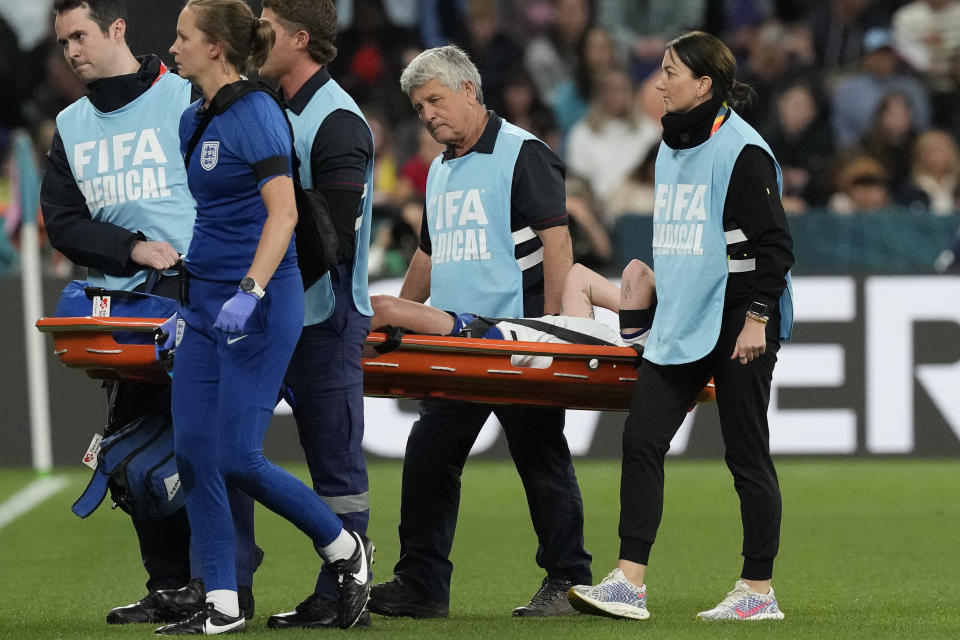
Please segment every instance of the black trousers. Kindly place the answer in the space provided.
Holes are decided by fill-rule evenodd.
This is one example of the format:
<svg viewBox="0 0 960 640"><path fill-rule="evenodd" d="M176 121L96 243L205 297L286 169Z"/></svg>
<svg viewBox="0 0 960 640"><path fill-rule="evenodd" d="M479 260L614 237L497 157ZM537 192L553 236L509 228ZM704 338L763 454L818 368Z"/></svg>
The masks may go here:
<svg viewBox="0 0 960 640"><path fill-rule="evenodd" d="M503 426L510 451L524 487L538 543L536 561L551 577L568 578L579 584L591 584L590 555L584 548L582 501L565 435L563 410L516 406L500 407L442 400L425 400L420 403L420 418L414 425L407 443L402 478L400 537L400 559L393 570L396 575L418 587L430 601L448 603L453 565L449 560L458 516L462 470L471 448L490 413L495 413Z"/></svg>
<svg viewBox="0 0 960 640"><path fill-rule="evenodd" d="M644 360L641 366L623 436L623 458L621 483L620 558L646 565L662 517L664 480L664 460L670 443L699 391L712 375L716 386L716 397L725 449L725 461L734 478L734 485L739 497L743 535L743 578L755 580L770 579L779 544L781 501L778 479L770 453L767 413L772 375L779 348L779 318L776 314L768 323L766 353L746 365L729 359L744 324L745 308L739 307L725 310L720 336L712 352L698 361L679 365L658 365Z"/></svg>
<svg viewBox="0 0 960 640"><path fill-rule="evenodd" d="M146 586L149 592L161 589L179 588L191 579L189 551L190 529L185 508L181 508L163 520L141 519L131 516L138 538L142 561L148 575ZM123 381L107 384L110 412L107 433L117 430L143 414L155 408L169 412L170 402L170 386Z"/></svg>
<svg viewBox="0 0 960 640"><path fill-rule="evenodd" d="M162 520L139 519L131 516L138 538L142 561L148 575L146 587L149 592L161 589L178 588L190 581L190 560L189 553L190 529L185 507ZM106 384L109 410L107 433L118 429L154 408L170 412L170 386L125 381ZM150 293L176 299L178 279L174 277L162 277Z"/></svg>

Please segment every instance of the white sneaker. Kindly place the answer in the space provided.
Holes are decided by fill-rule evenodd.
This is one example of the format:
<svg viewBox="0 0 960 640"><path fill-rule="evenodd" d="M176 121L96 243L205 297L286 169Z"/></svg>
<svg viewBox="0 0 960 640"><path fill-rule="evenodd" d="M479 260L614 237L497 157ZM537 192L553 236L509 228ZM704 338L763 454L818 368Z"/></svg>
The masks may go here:
<svg viewBox="0 0 960 640"><path fill-rule="evenodd" d="M764 595L756 593L743 580L737 580L734 589L728 593L726 598L713 608L697 614L697 620L783 620L784 614L779 610L777 600L771 587L769 594Z"/></svg>
<svg viewBox="0 0 960 640"><path fill-rule="evenodd" d="M621 569L617 568L610 572L598 586L582 585L572 587L568 593L568 598L572 606L582 613L617 618L625 618L643 620L649 618L650 614L646 607L645 584L638 587L626 579Z"/></svg>

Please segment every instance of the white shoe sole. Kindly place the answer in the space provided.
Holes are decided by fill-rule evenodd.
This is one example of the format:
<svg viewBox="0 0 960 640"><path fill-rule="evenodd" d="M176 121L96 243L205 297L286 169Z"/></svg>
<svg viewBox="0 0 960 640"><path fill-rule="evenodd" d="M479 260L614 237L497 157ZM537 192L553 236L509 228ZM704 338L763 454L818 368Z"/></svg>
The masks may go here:
<svg viewBox="0 0 960 640"><path fill-rule="evenodd" d="M783 620L784 616L783 612L779 612L758 614L744 618L712 618L704 617L705 612L698 613L695 619L707 622L739 621L772 620Z"/></svg>
<svg viewBox="0 0 960 640"><path fill-rule="evenodd" d="M647 620L650 616L650 612L646 609L619 603L596 601L572 590L568 592L568 600L575 609L586 614L622 619Z"/></svg>

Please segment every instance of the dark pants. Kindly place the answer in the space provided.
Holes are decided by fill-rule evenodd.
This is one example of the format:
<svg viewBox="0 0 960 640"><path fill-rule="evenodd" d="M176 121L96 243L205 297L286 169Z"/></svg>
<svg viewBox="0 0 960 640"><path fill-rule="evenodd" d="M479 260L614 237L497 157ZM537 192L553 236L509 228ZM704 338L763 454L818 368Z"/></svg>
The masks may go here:
<svg viewBox="0 0 960 640"><path fill-rule="evenodd" d="M144 519L131 516L138 538L142 561L148 575L146 587L149 592L161 589L178 588L190 580L190 564L189 551L190 529L185 509L181 508L163 520ZM170 386L125 381L106 384L109 407L107 434L115 431L155 408L169 412L170 400Z"/></svg>
<svg viewBox="0 0 960 640"><path fill-rule="evenodd" d="M503 426L510 451L524 487L538 543L536 561L551 577L568 578L578 584L591 584L590 555L584 548L582 501L564 431L564 410L515 406L503 407L439 400L425 400L420 403L420 418L414 425L407 443L403 470L400 527L400 559L393 570L396 575L418 587L430 601L449 603L450 583L453 566L449 559L458 515L462 469L479 432L491 412L495 413Z"/></svg>
<svg viewBox="0 0 960 640"><path fill-rule="evenodd" d="M332 283L336 300L332 316L321 323L304 327L288 368L285 379L287 401L292 405L314 490L341 519L346 530L366 534L369 520L369 490L366 464L362 444L364 431L363 410L363 379L361 351L369 330L370 319L357 310L352 298L352 280L349 268L341 264L338 268L338 278ZM324 563L314 591L332 600L337 598L336 581L328 565Z"/></svg>
<svg viewBox="0 0 960 640"><path fill-rule="evenodd" d="M712 376L716 386L716 397L725 449L725 461L734 477L734 485L739 497L743 532L743 578L757 580L771 579L774 559L778 551L781 513L781 499L776 471L770 454L767 412L772 374L779 349L779 318L775 315L767 326L766 354L745 365L729 358L744 323L745 311L742 307L726 310L718 341L710 355L692 363L660 366L645 360L640 368L623 437L623 458L621 483L620 558L646 565L662 517L664 480L664 460L671 441L698 393Z"/></svg>

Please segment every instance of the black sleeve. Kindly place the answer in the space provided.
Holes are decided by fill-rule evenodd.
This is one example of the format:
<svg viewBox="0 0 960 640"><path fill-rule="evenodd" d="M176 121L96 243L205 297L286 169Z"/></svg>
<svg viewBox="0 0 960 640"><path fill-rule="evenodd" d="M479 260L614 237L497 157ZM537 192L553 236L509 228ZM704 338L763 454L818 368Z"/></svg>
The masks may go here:
<svg viewBox="0 0 960 640"><path fill-rule="evenodd" d="M565 196L565 167L559 157L545 144L538 140L528 140L523 143L515 164L511 192L511 232L529 226L535 229L544 229L568 224Z"/></svg>
<svg viewBox="0 0 960 640"><path fill-rule="evenodd" d="M792 240L779 194L773 159L764 151L755 145L748 145L741 152L733 168L724 208L724 230L741 229L748 241L728 248L733 258L756 258L756 270L729 276L728 283L727 300L756 301L772 306L778 301L786 285L785 276L794 263Z"/></svg>
<svg viewBox="0 0 960 640"><path fill-rule="evenodd" d="M142 235L113 224L93 220L84 197L73 176L59 132L55 130L49 151L46 158L44 175L41 183L40 203L46 231L52 246L78 265L96 268L113 275L133 275L140 267L130 260L130 251L135 240L144 239Z"/></svg>
<svg viewBox="0 0 960 640"><path fill-rule="evenodd" d="M323 194L337 230L353 229L364 194L367 166L374 154L373 141L369 128L360 117L350 111L339 109L329 114L319 127L311 149L310 163L314 189ZM341 247L345 256L353 256L354 247ZM341 233L341 238L352 237L349 233Z"/></svg>
<svg viewBox="0 0 960 640"><path fill-rule="evenodd" d="M420 228L420 241L419 248L428 256L432 254L432 244L428 228L426 198L424 201L422 218Z"/></svg>

